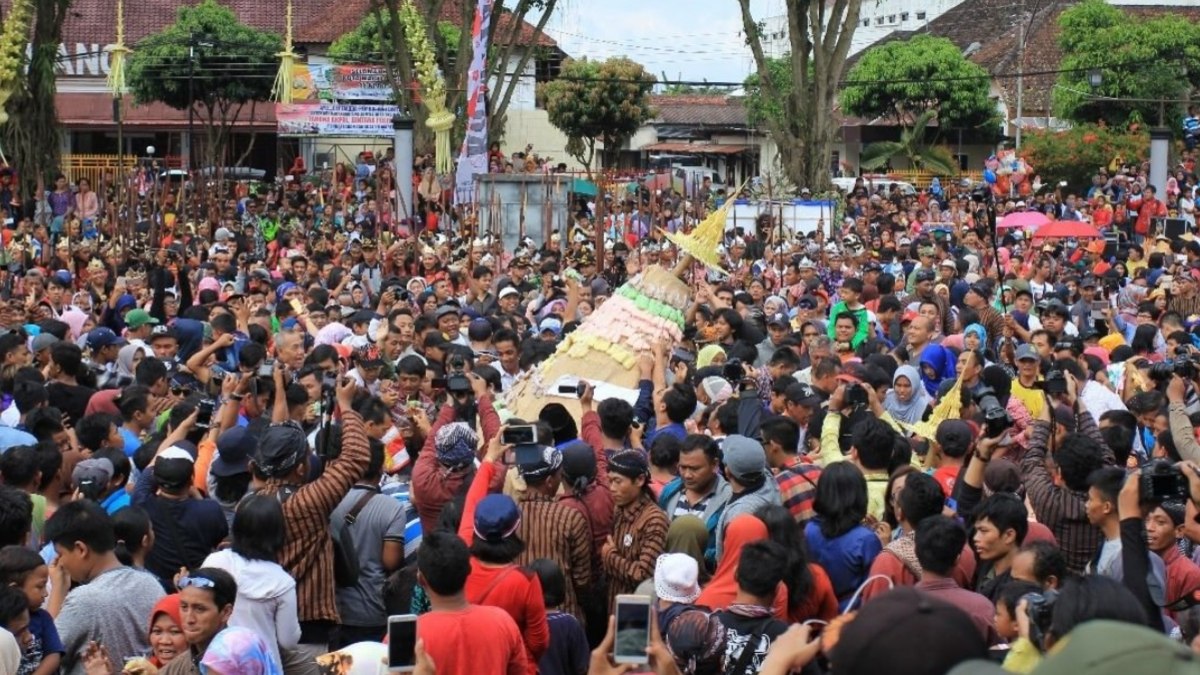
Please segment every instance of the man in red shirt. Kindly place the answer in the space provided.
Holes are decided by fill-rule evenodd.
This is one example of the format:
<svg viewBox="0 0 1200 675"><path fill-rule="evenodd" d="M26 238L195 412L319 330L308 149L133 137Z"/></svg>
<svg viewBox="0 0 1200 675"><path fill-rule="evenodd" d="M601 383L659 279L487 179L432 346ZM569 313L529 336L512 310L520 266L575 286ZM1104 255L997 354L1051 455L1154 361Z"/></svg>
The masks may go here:
<svg viewBox="0 0 1200 675"><path fill-rule="evenodd" d="M1162 558L1166 567L1166 604L1169 606L1200 589L1200 568L1191 560L1180 553L1177 544L1177 537L1181 535L1185 514L1185 510L1182 504L1168 504L1156 505L1145 518L1148 548Z"/></svg>
<svg viewBox="0 0 1200 675"><path fill-rule="evenodd" d="M1166 204L1156 198L1156 188L1152 185L1147 185L1144 189L1141 203L1138 209L1138 216L1135 226L1135 234L1139 236L1137 240L1140 244L1140 239L1150 234L1151 218L1165 218L1168 214Z"/></svg>
<svg viewBox="0 0 1200 675"><path fill-rule="evenodd" d="M418 553L418 581L430 599L431 611L417 618L417 635L426 653L435 665L438 675L474 675L478 673L525 675L529 672L524 645L516 624L506 611L497 607L471 604L466 598L464 589L471 570L470 554L465 542L451 532L435 531L425 535Z"/></svg>

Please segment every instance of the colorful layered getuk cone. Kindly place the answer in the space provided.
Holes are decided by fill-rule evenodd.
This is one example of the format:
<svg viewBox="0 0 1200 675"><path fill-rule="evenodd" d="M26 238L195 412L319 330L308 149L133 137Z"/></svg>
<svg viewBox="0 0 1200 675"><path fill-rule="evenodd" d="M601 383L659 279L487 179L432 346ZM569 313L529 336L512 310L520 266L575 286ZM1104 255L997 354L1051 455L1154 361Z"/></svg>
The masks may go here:
<svg viewBox="0 0 1200 675"><path fill-rule="evenodd" d="M657 341L665 339L673 344L681 338L685 322L684 314L696 291L679 277L697 261L720 272L717 250L724 233L726 218L733 204L730 199L724 206L711 214L689 234L665 234L684 254L674 271L655 265L650 266L623 285L558 345L554 354L517 381L506 395L507 407L516 417L534 421L544 406L552 402L562 404L578 422L581 414L574 388L581 379L594 384L596 401L614 397L623 398L633 404L638 396L638 356L650 352Z"/></svg>

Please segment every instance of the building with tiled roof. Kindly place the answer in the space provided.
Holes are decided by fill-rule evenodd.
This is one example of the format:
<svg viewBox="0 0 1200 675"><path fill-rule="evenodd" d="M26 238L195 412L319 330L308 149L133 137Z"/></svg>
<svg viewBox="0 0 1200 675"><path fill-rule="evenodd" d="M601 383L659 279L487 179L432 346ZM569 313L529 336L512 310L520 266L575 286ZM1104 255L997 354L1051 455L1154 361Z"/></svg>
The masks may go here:
<svg viewBox="0 0 1200 675"><path fill-rule="evenodd" d="M73 0L64 27L60 49L57 106L59 119L64 128L64 152L78 154L116 154L117 145L111 97L105 85L111 64L107 48L116 38L114 0ZM322 56L330 43L355 28L370 9L370 0L292 0L294 16L294 37L300 56L312 63L327 62ZM138 105L127 95L124 106L124 132L127 153L140 154L148 146L155 146L159 156L180 154L188 114L161 104ZM520 48L535 48L553 63L531 62L510 106L509 122L520 133L545 135L543 127L522 117L521 108L534 112L534 81L554 75L563 56L554 40L525 21L516 26L514 42L518 56ZM202 0L125 0L125 40L130 47L174 22L179 7L198 5ZM247 142L250 133L260 132L249 162L272 173L284 152L275 137L276 123L273 105L268 102L244 108L238 128L241 143ZM285 29L286 0L219 0L249 26L282 35ZM441 7L441 20L463 25L463 9L473 13L474 0L446 0ZM496 40L504 40L513 30L511 15L499 15ZM8 14L13 0L0 0L0 14Z"/></svg>

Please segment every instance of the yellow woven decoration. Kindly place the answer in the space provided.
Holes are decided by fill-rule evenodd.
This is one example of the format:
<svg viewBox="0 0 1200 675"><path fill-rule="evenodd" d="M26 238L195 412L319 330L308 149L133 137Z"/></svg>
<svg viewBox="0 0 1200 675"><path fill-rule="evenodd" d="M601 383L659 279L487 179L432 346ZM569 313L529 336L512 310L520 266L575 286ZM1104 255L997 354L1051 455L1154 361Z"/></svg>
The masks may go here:
<svg viewBox="0 0 1200 675"><path fill-rule="evenodd" d="M33 12L31 0L15 0L0 33L0 125L8 121L8 115L4 107L16 89L18 79L22 76L21 67L26 46Z"/></svg>
<svg viewBox="0 0 1200 675"><path fill-rule="evenodd" d="M723 274L729 274L719 264L718 249L724 236L727 217L734 204L734 199L730 198L719 208L706 217L691 233L672 233L664 231L664 235L685 253L712 269ZM739 194L746 185L742 184L733 194Z"/></svg>
<svg viewBox="0 0 1200 675"><path fill-rule="evenodd" d="M448 173L451 169L451 144L450 140L455 121L455 115L445 110L438 112L432 113L427 117L426 124L435 134L435 148L436 170L440 173Z"/></svg>
<svg viewBox="0 0 1200 675"><path fill-rule="evenodd" d="M427 111L426 125L435 135L435 152L436 172L445 174L451 172L450 135L454 125L455 115L446 109L446 83L437 65L435 51L426 31L424 19L410 0L406 0L401 6L399 15L413 60L423 103Z"/></svg>
<svg viewBox="0 0 1200 675"><path fill-rule="evenodd" d="M298 56L293 50L293 8L291 0L288 1L286 8L285 31L284 50L276 54L280 59L280 66L273 85L272 98L277 101L284 104L290 104L293 100L292 73L294 64Z"/></svg>
<svg viewBox="0 0 1200 675"><path fill-rule="evenodd" d="M948 419L961 419L961 392L962 378L960 374L953 387L945 394L934 408L928 420L905 426L918 436L930 440L935 438L937 429L941 422ZM921 386L918 382L915 386Z"/></svg>
<svg viewBox="0 0 1200 675"><path fill-rule="evenodd" d="M119 97L124 93L126 87L125 68L126 57L131 51L124 42L123 0L116 0L116 42L109 46L110 56L110 69L107 79L107 85L114 98Z"/></svg>

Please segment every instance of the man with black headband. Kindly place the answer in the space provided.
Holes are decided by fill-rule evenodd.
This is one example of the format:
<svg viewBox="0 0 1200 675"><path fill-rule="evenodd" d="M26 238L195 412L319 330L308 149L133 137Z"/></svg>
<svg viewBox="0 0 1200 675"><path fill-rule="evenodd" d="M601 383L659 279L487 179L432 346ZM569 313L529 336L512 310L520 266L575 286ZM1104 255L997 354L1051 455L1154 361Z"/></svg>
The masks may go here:
<svg viewBox="0 0 1200 675"><path fill-rule="evenodd" d="M577 511L556 499L561 482L559 470L563 462L563 453L550 446L540 446L537 461L517 465L519 473L527 486L519 504L523 515L518 533L526 545L517 562L526 567L533 561L542 558L553 560L560 568L566 580L563 611L582 618L579 598L593 583L591 530L587 520Z"/></svg>
<svg viewBox="0 0 1200 675"><path fill-rule="evenodd" d="M370 460L369 442L362 417L351 408L357 386L352 379L342 378L336 392L342 423L341 453L327 463L321 476L308 483L309 451L306 435L300 426L292 422L274 424L268 428L255 452L250 466L259 492L277 495L282 503L286 521L285 544L279 562L297 581L297 600L302 639L296 650L284 654L282 659L299 673L316 674L315 657L327 651L331 633L340 619L335 599L334 554L329 530L331 513L355 483L362 479Z"/></svg>
<svg viewBox="0 0 1200 675"><path fill-rule="evenodd" d="M624 450L614 454L608 461L609 485L616 508L613 534L607 538L601 549L602 567L609 580L608 596L610 608L616 595L633 593L641 582L653 576L657 557L664 551L669 524L666 515L655 503L649 486L650 476L648 463L643 453L637 450Z"/></svg>

